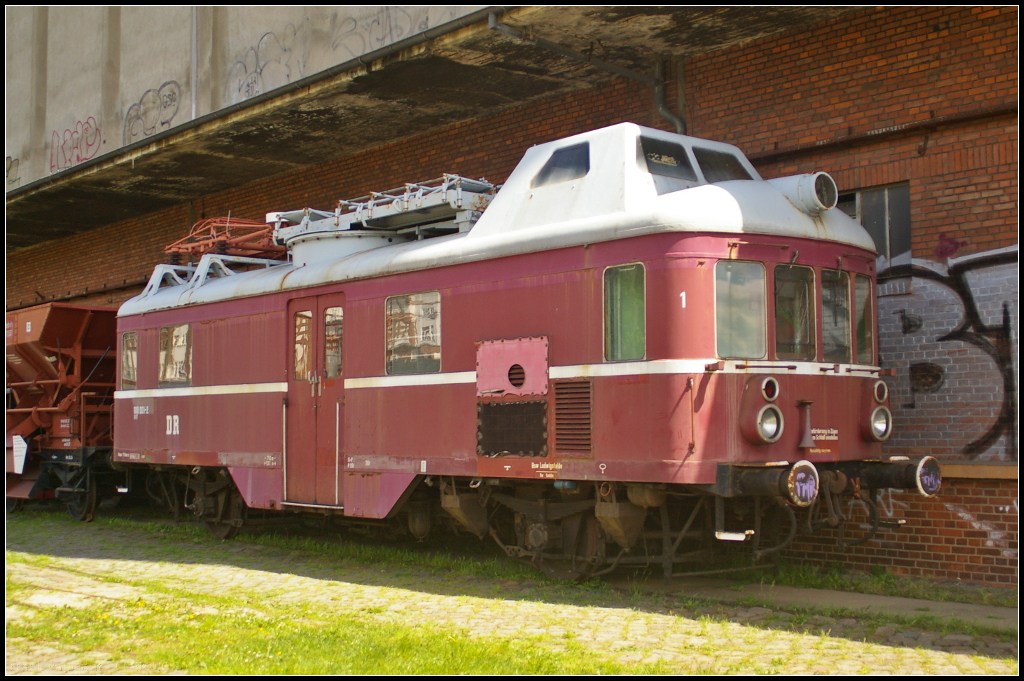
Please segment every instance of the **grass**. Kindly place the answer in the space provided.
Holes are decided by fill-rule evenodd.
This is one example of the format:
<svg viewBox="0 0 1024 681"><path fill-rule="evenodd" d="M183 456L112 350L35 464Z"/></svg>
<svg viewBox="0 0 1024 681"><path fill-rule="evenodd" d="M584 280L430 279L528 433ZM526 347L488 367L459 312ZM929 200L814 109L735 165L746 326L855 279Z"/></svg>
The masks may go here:
<svg viewBox="0 0 1024 681"><path fill-rule="evenodd" d="M581 653L571 641L563 641L564 652L530 639L476 638L455 628L430 626L416 627L383 620L375 608L359 613L327 613L307 607L276 608L271 612L255 611L251 597L210 597L180 592L156 601L142 599L126 604L101 603L84 609L46 607L33 609L31 618L8 623L7 637L60 645L85 653L102 649L114 659L130 657L137 662L169 669L209 674L583 674L664 673L663 665L620 664ZM7 593L7 607L17 604L17 593Z"/></svg>
<svg viewBox="0 0 1024 681"><path fill-rule="evenodd" d="M1004 589L962 584L938 583L929 580L892 574L880 567L869 574L850 573L836 568L822 569L811 566L798 565L794 566L781 566L772 573L746 574L740 573L730 578L747 583L757 583L843 591L918 599L1009 607L1018 607L1018 593L1016 589Z"/></svg>

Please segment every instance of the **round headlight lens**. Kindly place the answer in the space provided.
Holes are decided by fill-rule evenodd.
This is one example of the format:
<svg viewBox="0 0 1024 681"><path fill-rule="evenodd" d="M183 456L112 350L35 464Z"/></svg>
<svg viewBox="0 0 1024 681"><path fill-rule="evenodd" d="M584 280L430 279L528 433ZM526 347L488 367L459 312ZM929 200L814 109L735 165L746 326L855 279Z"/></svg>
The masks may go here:
<svg viewBox="0 0 1024 681"><path fill-rule="evenodd" d="M888 397L888 389L886 383L880 380L875 383L873 392L876 402L880 403L884 403Z"/></svg>
<svg viewBox="0 0 1024 681"><path fill-rule="evenodd" d="M781 436L784 424L782 414L776 406L772 405L766 405L758 412L757 421L757 428L759 436L766 442L771 443L776 442Z"/></svg>
<svg viewBox="0 0 1024 681"><path fill-rule="evenodd" d="M890 411L884 406L879 406L873 410L870 423L872 435L879 441L885 441L889 436L892 429L892 416Z"/></svg>

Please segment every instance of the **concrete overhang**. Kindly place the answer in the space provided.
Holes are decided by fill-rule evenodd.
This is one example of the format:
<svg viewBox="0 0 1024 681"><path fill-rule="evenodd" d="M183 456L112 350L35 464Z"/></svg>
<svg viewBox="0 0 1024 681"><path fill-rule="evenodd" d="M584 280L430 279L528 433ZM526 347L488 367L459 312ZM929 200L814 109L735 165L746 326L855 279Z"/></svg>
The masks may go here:
<svg viewBox="0 0 1024 681"><path fill-rule="evenodd" d="M8 252L139 216L268 177L325 162L463 121L492 115L507 108L604 83L613 76L606 71L489 29L486 10L414 36L390 47L218 111L7 192L6 231ZM530 7L511 10L495 9L503 24L649 77L658 59L689 57L820 23L860 8L808 7L647 8L623 7Z"/></svg>

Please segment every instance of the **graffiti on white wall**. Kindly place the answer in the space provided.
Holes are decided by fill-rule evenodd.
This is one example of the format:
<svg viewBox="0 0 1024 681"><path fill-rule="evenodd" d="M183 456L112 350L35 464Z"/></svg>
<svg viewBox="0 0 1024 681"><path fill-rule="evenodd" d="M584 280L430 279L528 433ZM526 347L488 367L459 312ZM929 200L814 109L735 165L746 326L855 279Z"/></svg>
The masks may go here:
<svg viewBox="0 0 1024 681"><path fill-rule="evenodd" d="M8 155L5 159L5 175L7 187L14 186L20 182L19 171L20 162L18 158L13 158Z"/></svg>
<svg viewBox="0 0 1024 681"><path fill-rule="evenodd" d="M179 110L181 99L181 86L175 81L167 81L158 88L147 90L140 99L129 107L124 120L123 143L126 145L162 130L170 128L173 119Z"/></svg>
<svg viewBox="0 0 1024 681"><path fill-rule="evenodd" d="M227 92L228 102L233 103L247 99L284 85L303 76L303 66L296 52L297 32L293 25L289 25L284 30L277 33L271 32L264 34L256 44L247 50L243 58L233 64L228 73Z"/></svg>
<svg viewBox="0 0 1024 681"><path fill-rule="evenodd" d="M103 141L99 127L94 117L90 116L84 121L79 120L71 127L64 130L62 134L56 130L52 131L50 154L50 173L65 169L92 158L98 153Z"/></svg>
<svg viewBox="0 0 1024 681"><path fill-rule="evenodd" d="M333 12L326 22L314 22L309 19L296 25L290 24L280 30L265 33L229 68L225 86L225 104L237 103L283 86L309 75L307 65L311 63L311 50L327 48L329 55L321 55L317 62L337 63L363 55L455 18L456 7L427 7L409 8L386 6L358 18Z"/></svg>

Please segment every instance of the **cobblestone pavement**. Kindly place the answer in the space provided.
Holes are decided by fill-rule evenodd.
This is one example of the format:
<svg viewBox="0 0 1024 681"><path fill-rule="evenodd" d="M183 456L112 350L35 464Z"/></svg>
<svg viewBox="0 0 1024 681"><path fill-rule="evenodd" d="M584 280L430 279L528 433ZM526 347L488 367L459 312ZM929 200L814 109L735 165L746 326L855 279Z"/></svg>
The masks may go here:
<svg viewBox="0 0 1024 681"><path fill-rule="evenodd" d="M7 598L6 622L29 616L35 607L82 607L99 599L128 600L168 598L166 588L182 593L251 596L257 593L262 609L286 604L312 606L324 617L352 613L371 621L426 627L451 626L481 637L537 637L538 645L564 650L568 640L588 648L595 657L629 663L662 661L677 672L823 674L1017 674L1017 643L998 637L893 624L878 619L838 618L775 609L714 604L640 591L580 590L537 579L499 579L446 575L427 569L326 561L311 553L268 546L243 538L227 544L181 535L159 536L147 529L95 523L70 536L24 536L13 522L8 529L7 583L19 585L17 599ZM159 669L101 651L83 652L49 643L7 638L5 663L7 674L123 674L182 673L178 670ZM40 566L37 556L48 557Z"/></svg>

